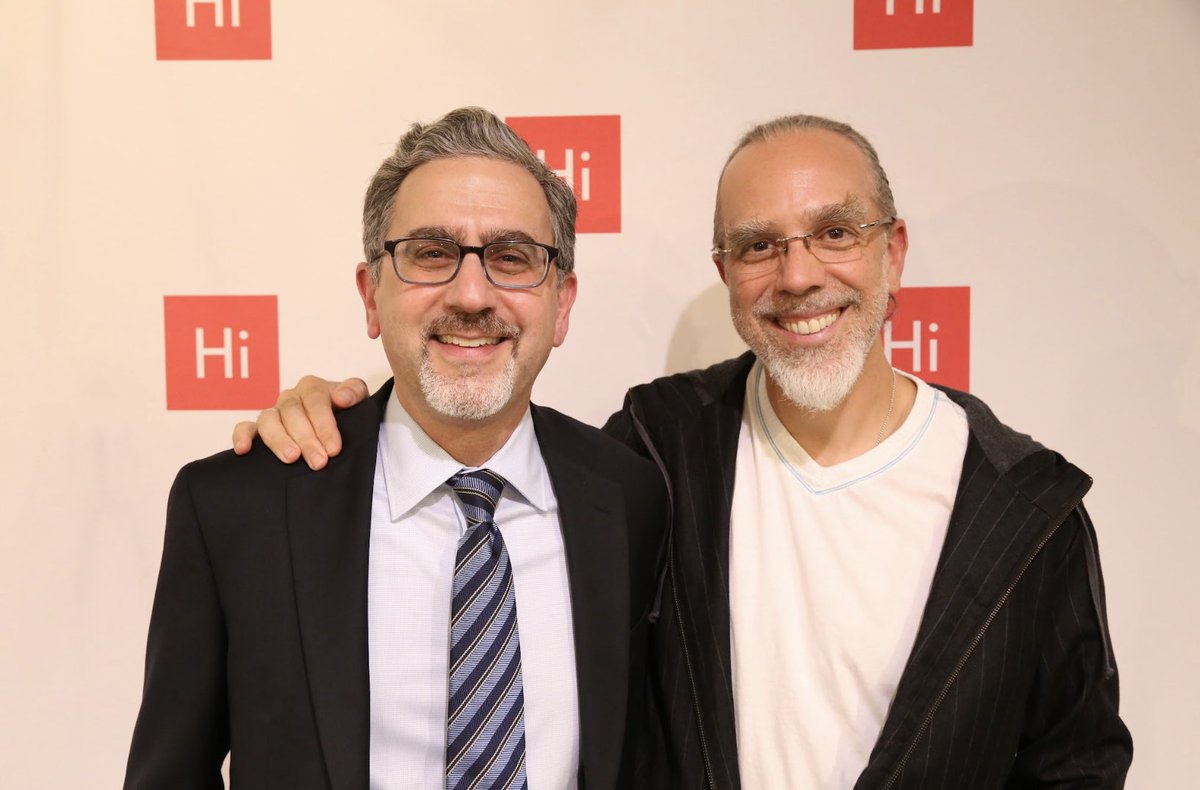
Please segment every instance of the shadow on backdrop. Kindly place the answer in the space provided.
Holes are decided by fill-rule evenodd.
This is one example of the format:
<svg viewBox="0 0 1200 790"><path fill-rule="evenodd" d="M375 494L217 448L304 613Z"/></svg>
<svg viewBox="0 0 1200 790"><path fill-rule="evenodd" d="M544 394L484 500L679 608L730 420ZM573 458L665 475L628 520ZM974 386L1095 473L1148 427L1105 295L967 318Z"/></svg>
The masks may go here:
<svg viewBox="0 0 1200 790"><path fill-rule="evenodd" d="M674 330L668 345L664 369L665 375L708 366L717 362L737 356L746 351L746 346L736 332L729 316L728 290L720 281L703 291L686 306Z"/></svg>

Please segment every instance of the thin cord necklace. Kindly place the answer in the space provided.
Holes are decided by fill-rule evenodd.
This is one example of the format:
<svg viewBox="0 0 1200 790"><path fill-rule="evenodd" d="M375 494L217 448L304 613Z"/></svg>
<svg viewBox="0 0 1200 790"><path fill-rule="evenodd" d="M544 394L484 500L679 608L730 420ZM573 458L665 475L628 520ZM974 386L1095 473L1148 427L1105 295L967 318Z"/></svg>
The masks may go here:
<svg viewBox="0 0 1200 790"><path fill-rule="evenodd" d="M890 367L892 375L891 389L888 408L882 423L879 429L876 440L872 448L876 447L883 441L885 432L891 416L893 412L896 384L896 372L894 367Z"/></svg>

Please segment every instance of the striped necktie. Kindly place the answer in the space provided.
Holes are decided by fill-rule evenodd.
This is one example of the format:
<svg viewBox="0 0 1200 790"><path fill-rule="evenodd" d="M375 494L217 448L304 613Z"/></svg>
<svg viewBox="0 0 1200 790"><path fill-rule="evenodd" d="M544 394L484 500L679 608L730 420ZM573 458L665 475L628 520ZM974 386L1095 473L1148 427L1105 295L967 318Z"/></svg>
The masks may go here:
<svg viewBox="0 0 1200 790"><path fill-rule="evenodd" d="M526 788L524 701L513 575L507 549L494 521L494 510L506 480L487 469L459 472L447 481L460 500L469 525L457 549L451 619L447 721L446 790L494 788Z"/></svg>

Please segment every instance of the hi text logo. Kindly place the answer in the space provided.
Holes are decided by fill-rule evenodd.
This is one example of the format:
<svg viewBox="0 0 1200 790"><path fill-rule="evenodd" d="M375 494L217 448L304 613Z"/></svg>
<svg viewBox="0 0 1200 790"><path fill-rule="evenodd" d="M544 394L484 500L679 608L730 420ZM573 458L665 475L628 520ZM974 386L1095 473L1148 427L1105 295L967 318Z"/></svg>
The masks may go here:
<svg viewBox="0 0 1200 790"><path fill-rule="evenodd" d="M884 352L891 364L926 381L969 392L970 344L970 287L915 287L901 289L896 298L897 309L890 319L885 321L882 331Z"/></svg>
<svg viewBox="0 0 1200 790"><path fill-rule="evenodd" d="M279 388L279 362L277 296L164 296L167 410L260 409L273 403Z"/></svg>
<svg viewBox="0 0 1200 790"><path fill-rule="evenodd" d="M854 0L854 49L876 49L971 46L973 42L973 0Z"/></svg>
<svg viewBox="0 0 1200 790"><path fill-rule="evenodd" d="M620 115L601 116L513 117L505 119L507 124L522 137L534 153L573 188L578 202L578 220L576 226L578 232L616 233L621 231Z"/></svg>
<svg viewBox="0 0 1200 790"><path fill-rule="evenodd" d="M272 55L270 16L270 0L155 0L155 16L157 60L269 60Z"/></svg>

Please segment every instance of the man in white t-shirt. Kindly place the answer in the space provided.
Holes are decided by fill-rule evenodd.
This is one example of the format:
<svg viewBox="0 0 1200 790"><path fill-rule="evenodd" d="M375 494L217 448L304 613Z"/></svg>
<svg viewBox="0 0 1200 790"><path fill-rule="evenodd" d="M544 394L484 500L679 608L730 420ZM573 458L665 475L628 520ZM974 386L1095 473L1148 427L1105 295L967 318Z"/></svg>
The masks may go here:
<svg viewBox="0 0 1200 790"><path fill-rule="evenodd" d="M754 127L736 146L721 175L715 212L713 261L729 290L732 320L751 351L737 359L633 388L605 429L657 463L671 486L673 542L663 580L663 617L655 628L660 699L674 774L664 787L829 788L1122 787L1133 750L1118 712L1118 679L1108 636L1095 536L1081 501L1092 480L1059 455L1001 424L981 401L966 394L936 389L889 366L879 334L903 271L909 236L873 146L850 126L814 116L788 116ZM337 445L326 406L332 395L342 405L359 397L356 381L337 388L311 379L259 419L263 437L283 457L319 464ZM244 445L251 432L244 424L235 436Z"/></svg>

